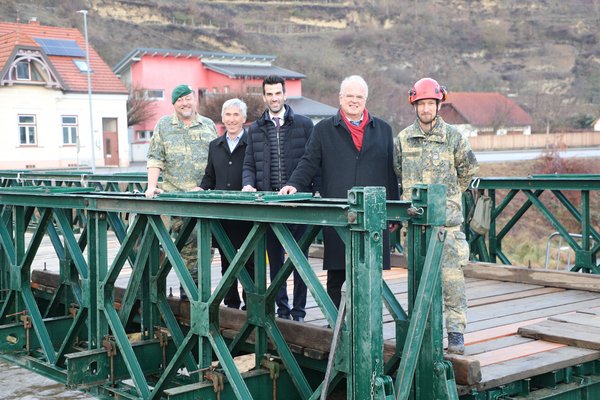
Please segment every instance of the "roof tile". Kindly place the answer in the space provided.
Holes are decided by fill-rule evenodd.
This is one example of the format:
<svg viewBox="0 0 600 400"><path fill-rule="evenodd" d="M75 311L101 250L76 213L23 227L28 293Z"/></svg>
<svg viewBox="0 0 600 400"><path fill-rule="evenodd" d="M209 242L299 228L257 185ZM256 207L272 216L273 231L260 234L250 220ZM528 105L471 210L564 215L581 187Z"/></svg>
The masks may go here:
<svg viewBox="0 0 600 400"><path fill-rule="evenodd" d="M521 126L533 125L533 118L515 102L509 98L499 93L485 92L450 92L446 101L443 105L440 111L440 115L449 123L454 124L461 123L466 123L476 126L495 126L499 121L506 125Z"/></svg>

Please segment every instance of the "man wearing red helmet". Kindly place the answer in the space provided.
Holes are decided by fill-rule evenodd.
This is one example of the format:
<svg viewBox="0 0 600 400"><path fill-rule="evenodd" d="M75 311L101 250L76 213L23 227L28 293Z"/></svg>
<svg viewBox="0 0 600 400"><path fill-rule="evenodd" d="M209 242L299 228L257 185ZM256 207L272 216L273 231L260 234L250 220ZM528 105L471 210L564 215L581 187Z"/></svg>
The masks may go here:
<svg viewBox="0 0 600 400"><path fill-rule="evenodd" d="M409 94L409 102L414 107L417 117L414 123L399 133L394 142L394 169L401 182L404 200L410 200L412 188L416 183L433 184L443 184L447 185L446 228L447 234L442 257L442 277L445 323L448 334L448 353L464 354L464 332L466 325L467 300L465 290L465 282L462 268L468 260L469 248L465 234L459 229L463 221L461 196L478 170L478 163L467 139L452 125L445 123L438 113L442 103L446 98L447 90L432 78L423 78L415 83Z"/></svg>

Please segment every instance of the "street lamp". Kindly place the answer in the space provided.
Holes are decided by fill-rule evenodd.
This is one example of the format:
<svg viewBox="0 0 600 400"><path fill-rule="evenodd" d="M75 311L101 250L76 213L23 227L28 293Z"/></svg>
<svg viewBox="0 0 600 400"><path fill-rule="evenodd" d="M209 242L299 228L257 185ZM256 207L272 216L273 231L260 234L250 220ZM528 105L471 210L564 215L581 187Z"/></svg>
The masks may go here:
<svg viewBox="0 0 600 400"><path fill-rule="evenodd" d="M91 73L91 67L90 63L88 34L87 25L87 10L80 10L76 12L83 14L84 20L84 30L86 46L86 52L87 74L88 97L89 105L89 119L91 138L91 145L92 157L91 161L92 167L92 173L95 173L96 166L95 157L95 142L93 124L92 101Z"/></svg>

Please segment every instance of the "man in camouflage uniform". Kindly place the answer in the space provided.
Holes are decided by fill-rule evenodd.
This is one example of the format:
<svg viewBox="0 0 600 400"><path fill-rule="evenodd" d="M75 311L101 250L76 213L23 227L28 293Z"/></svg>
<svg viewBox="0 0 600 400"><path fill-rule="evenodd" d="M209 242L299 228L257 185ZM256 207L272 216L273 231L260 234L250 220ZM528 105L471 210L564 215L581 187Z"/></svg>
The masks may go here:
<svg viewBox="0 0 600 400"><path fill-rule="evenodd" d="M145 197L153 197L163 192L180 192L201 190L198 184L202 178L207 164L209 143L217 137L216 128L213 121L197 113L197 103L192 88L187 85L179 85L172 91L172 103L174 107L174 114L162 117L157 123L154 129L147 156L148 185L145 193ZM180 252L195 281L197 282L197 239L195 229ZM182 228L183 221L179 216L171 219L171 229L174 235ZM163 177L162 188L158 188L158 180L162 170ZM186 298L185 293L181 293L181 297Z"/></svg>
<svg viewBox="0 0 600 400"><path fill-rule="evenodd" d="M403 189L402 200L410 200L412 188L416 183L433 184L443 184L447 185L446 228L447 234L442 257L442 278L445 322L448 335L448 353L464 354L464 333L466 322L467 300L465 290L465 282L462 268L468 261L469 249L465 234L459 228L463 221L461 196L478 170L478 163L467 139L455 127L444 122L438 113L447 91L433 79L425 78L416 82L409 94L409 100L417 115L416 122L402 131L395 139L394 167Z"/></svg>

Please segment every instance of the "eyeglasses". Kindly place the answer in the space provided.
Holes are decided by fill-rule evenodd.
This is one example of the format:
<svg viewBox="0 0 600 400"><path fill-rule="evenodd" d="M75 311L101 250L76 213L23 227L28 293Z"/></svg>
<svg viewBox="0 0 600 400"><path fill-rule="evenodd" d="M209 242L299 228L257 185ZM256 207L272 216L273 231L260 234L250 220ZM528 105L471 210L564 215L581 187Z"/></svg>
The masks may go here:
<svg viewBox="0 0 600 400"><path fill-rule="evenodd" d="M356 95L346 94L341 95L347 100L352 101L350 100L355 100L361 102L367 99L366 98L366 97L362 95Z"/></svg>

